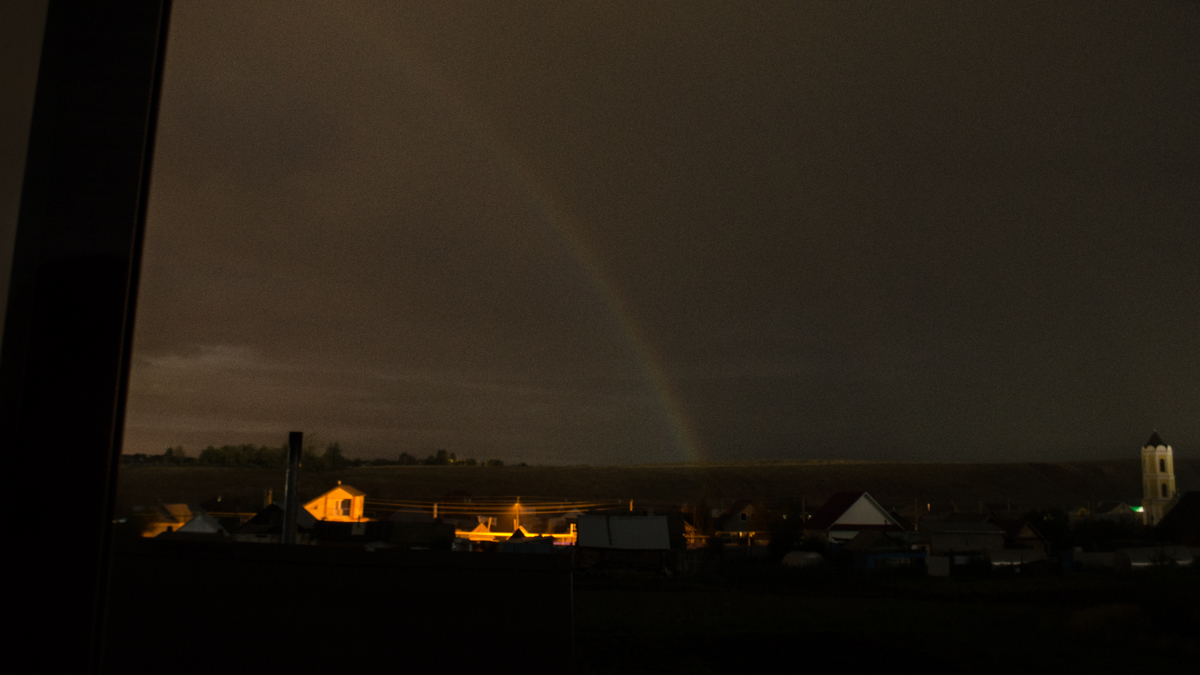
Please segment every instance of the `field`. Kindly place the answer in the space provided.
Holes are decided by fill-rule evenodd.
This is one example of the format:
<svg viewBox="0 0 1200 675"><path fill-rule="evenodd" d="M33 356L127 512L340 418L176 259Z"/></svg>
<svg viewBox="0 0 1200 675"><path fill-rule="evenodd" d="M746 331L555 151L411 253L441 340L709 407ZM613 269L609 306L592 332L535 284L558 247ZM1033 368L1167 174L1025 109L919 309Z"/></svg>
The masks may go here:
<svg viewBox="0 0 1200 675"><path fill-rule="evenodd" d="M313 497L342 481L365 491L369 500L446 500L490 496L514 496L583 500L633 500L647 505L692 503L704 497L713 506L738 498L805 501L818 505L837 490L866 490L886 505L910 509L913 502L932 503L935 510L957 506L968 510L980 504L1011 504L1014 508L1073 507L1108 499L1135 500L1141 498L1140 462L1135 458L1107 461L993 464L960 464L812 461L715 463L630 466L543 466L513 467L413 466L365 467L326 472L301 472L300 496ZM123 466L119 477L118 509L158 502L201 502L217 496L241 510L256 510L262 503L264 490L272 489L277 500L283 496L283 470L188 466ZM1177 486L1180 492L1200 488L1200 459L1176 459Z"/></svg>

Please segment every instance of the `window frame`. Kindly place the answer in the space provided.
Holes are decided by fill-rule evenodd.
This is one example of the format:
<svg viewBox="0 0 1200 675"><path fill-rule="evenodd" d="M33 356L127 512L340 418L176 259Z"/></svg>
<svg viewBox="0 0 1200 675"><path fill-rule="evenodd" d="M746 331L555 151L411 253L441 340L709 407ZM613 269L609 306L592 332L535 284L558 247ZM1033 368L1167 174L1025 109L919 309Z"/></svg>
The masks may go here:
<svg viewBox="0 0 1200 675"><path fill-rule="evenodd" d="M39 601L26 604L29 614L14 642L42 645L47 626L54 626L55 649L37 651L40 667L48 671L98 671L100 667L113 532L113 511L122 439L138 279L171 0L129 0L119 3L90 3L83 0L50 0L47 6L13 252L0 362L1 432L8 446L12 475L35 477L52 467L56 499L44 501L39 519L15 522L9 538L30 553L19 559L17 576L40 591ZM71 523L69 534L45 523Z"/></svg>

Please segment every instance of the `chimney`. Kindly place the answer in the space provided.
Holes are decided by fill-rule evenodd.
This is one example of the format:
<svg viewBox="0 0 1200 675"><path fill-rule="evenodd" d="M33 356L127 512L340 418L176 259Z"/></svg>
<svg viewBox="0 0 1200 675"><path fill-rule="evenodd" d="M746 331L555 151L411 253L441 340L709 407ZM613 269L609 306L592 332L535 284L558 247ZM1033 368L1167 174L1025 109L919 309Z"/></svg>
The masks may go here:
<svg viewBox="0 0 1200 675"><path fill-rule="evenodd" d="M285 478L285 509L283 535L283 544L294 544L296 539L296 532L299 506L298 479L302 446L303 433L298 431L289 432L289 441L288 460Z"/></svg>

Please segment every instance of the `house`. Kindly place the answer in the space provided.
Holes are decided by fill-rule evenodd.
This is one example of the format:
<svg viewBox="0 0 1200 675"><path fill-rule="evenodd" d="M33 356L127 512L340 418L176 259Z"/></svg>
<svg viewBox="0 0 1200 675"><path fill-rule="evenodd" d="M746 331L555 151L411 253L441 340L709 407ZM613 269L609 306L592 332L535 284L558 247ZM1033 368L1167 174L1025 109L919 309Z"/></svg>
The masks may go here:
<svg viewBox="0 0 1200 675"><path fill-rule="evenodd" d="M945 516L928 518L922 521L920 534L929 547L930 554L936 556L953 556L957 558L981 555L989 552L1005 550L1006 531L987 515L970 513L953 513ZM964 560L956 560L955 564L963 564Z"/></svg>
<svg viewBox="0 0 1200 675"><path fill-rule="evenodd" d="M842 492L832 495L820 509L805 524L805 536L816 536L832 545L840 545L849 542L861 532L868 530L878 530L888 532L905 532L906 528L901 523L866 492Z"/></svg>
<svg viewBox="0 0 1200 675"><path fill-rule="evenodd" d="M714 536L727 541L732 540L741 541L749 545L755 543L755 539L765 539L769 537L768 528L765 512L752 502L743 499L737 501L714 519Z"/></svg>
<svg viewBox="0 0 1200 675"><path fill-rule="evenodd" d="M267 543L280 543L282 539L284 518L285 517L284 506L277 502L268 505L254 515L232 535L233 541L240 542ZM312 533L316 520L311 513L305 510L299 510L297 518L297 530L296 543L301 544L313 543Z"/></svg>
<svg viewBox="0 0 1200 675"><path fill-rule="evenodd" d="M343 485L338 480L338 486L330 490L304 505L304 509L313 516L316 520L342 522L361 522L371 520L363 516L365 499L365 493L348 485Z"/></svg>

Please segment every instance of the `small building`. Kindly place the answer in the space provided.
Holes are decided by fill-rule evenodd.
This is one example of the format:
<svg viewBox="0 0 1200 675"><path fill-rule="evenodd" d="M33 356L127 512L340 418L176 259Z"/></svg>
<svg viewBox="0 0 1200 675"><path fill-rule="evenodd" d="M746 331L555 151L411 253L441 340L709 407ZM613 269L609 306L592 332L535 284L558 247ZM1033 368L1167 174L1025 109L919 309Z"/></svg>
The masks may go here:
<svg viewBox="0 0 1200 675"><path fill-rule="evenodd" d="M342 485L340 481L337 486L304 505L304 509L313 516L316 520L340 522L361 522L371 520L364 517L365 493L349 485Z"/></svg>
<svg viewBox="0 0 1200 675"><path fill-rule="evenodd" d="M832 495L820 509L805 524L806 535L819 537L831 545L840 545L848 542L863 531L874 530L889 532L905 532L906 528L873 498L867 492L841 492Z"/></svg>

